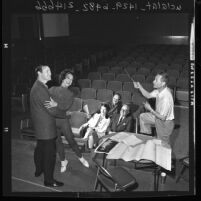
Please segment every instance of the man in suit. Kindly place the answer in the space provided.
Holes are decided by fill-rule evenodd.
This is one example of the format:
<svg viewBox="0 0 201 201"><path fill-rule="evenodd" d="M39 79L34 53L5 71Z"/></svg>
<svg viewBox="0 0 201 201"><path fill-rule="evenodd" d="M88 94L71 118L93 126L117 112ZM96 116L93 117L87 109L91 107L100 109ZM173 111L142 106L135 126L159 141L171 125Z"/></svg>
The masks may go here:
<svg viewBox="0 0 201 201"><path fill-rule="evenodd" d="M40 176L43 172L44 176L44 186L56 187L63 186L63 183L55 180L53 176L56 159L56 140L57 136L56 131L56 118L66 118L66 112L56 107L52 108L46 108L44 105L45 101L51 100L47 85L46 84L51 78L51 71L49 67L44 65L39 65L41 66L36 67L35 71L37 78L31 90L30 95L30 103L31 115L36 136L37 140L36 147L34 153L34 161L36 169L35 174L36 177Z"/></svg>
<svg viewBox="0 0 201 201"><path fill-rule="evenodd" d="M133 123L133 119L131 115L130 114L130 109L129 105L125 104L121 107L120 114L117 113L115 114L114 115L109 126L107 130L108 134L112 133L113 132L121 132L123 131L128 132L132 132L134 121Z"/></svg>

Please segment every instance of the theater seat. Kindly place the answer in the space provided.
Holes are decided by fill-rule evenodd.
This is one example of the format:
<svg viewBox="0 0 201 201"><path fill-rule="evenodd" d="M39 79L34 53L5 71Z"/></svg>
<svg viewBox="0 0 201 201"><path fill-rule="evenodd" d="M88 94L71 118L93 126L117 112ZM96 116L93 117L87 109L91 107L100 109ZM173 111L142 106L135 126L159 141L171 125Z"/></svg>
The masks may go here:
<svg viewBox="0 0 201 201"><path fill-rule="evenodd" d="M35 139L35 135L31 119L29 118L23 118L25 119L21 119L20 124L20 129L21 135L20 135L22 139L26 138L26 137L30 138Z"/></svg>

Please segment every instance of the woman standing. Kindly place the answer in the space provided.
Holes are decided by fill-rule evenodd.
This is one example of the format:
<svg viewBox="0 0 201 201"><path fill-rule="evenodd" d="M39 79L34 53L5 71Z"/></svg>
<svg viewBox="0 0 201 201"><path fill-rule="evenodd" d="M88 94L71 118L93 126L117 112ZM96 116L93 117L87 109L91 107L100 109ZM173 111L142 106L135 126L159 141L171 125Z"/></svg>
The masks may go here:
<svg viewBox="0 0 201 201"><path fill-rule="evenodd" d="M51 95L51 99L50 101L46 101L45 105L47 108L58 107L58 108L66 111L67 116L71 113L67 111L73 103L73 97L74 99L73 93L67 88L72 84L74 77L74 76L72 72L67 69L66 69L61 72L59 76L59 80L60 86L56 87L50 87L49 91ZM75 153L78 157L80 161L85 167L89 167L88 163L83 157L74 138L68 117L65 119L56 119L56 125L60 130L63 134ZM60 132L58 132L57 147L58 152L61 160L61 172L65 172L68 162L65 157L64 146L62 142Z"/></svg>

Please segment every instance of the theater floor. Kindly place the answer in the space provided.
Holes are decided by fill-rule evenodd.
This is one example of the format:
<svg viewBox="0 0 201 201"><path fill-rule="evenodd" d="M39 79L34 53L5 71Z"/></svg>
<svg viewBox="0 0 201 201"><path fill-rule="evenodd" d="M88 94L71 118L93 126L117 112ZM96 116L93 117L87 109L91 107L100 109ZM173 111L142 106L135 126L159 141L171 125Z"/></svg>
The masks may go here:
<svg viewBox="0 0 201 201"><path fill-rule="evenodd" d="M35 140L26 140L20 139L20 133L19 128L22 115L20 104L16 103L12 106L11 123L12 133L11 148L11 181L12 187L11 191L15 193L52 192L62 192L65 196L86 197L100 197L104 195L97 193L93 193L93 189L96 176L96 167L91 159L93 153L84 153L85 158L90 162L90 168L85 168L77 159L75 155L69 147L66 147L66 154L69 164L67 171L64 173L59 173L60 163L57 157L55 169L55 178L60 181L64 182L64 186L57 188L48 188L43 185L43 176L38 178L34 177L34 172L35 170L33 160L33 153L35 144ZM189 133L188 129L189 121L188 117L189 113L188 108L175 108L176 118L176 123L178 126L174 131L171 140L173 148L173 152L175 157L175 164L172 172L168 172L165 184L159 183L159 191L154 193L154 177L153 172L146 170L138 170L134 169L134 164L118 160L117 165L122 165L130 171L135 177L138 184L137 188L133 190L132 194L124 194L131 197L139 196L147 196L152 195L153 192L155 196L168 195L184 195L188 194L190 188L189 183L189 173L188 169L185 171L183 176L177 184L175 181L181 166L180 159L188 154L188 142ZM107 194L108 198L113 195ZM109 165L113 165L112 161ZM72 195L71 192L75 192ZM58 196L63 194L57 194Z"/></svg>

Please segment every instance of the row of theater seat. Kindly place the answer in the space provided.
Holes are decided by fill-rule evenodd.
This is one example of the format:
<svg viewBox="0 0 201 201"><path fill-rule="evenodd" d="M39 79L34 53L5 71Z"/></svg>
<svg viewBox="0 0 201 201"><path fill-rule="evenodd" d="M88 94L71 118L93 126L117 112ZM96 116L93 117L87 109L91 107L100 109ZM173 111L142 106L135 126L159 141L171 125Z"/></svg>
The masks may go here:
<svg viewBox="0 0 201 201"><path fill-rule="evenodd" d="M121 94L122 98L122 102L126 103L127 102L132 101L135 103L139 103L143 101L144 101L144 99L140 92L137 90L129 91L128 88L125 90L118 90L114 91L110 89L102 89L86 88L82 88L80 91L80 88L75 86L70 89L74 92L75 96L75 97L85 99L97 99L101 101L110 101L115 92ZM177 90L171 89L173 96L173 97L175 104L183 105L188 106L189 96L189 91L185 90Z"/></svg>
<svg viewBox="0 0 201 201"><path fill-rule="evenodd" d="M111 90L107 89L102 89L96 90L92 88L83 88L81 91L80 97L75 97L75 99L76 99L74 103L75 105L80 105L80 104L76 102L80 102L80 99L84 100L83 101L83 102L87 102L87 100L92 100L90 99L98 100L95 102L109 102L111 101L114 94L115 93ZM145 101L145 99L139 92L131 93L128 91L116 91L121 95L122 99L122 102L125 103L134 102L132 103L138 105L143 104L141 103ZM78 106L72 106L71 111L73 107L74 108Z"/></svg>
<svg viewBox="0 0 201 201"><path fill-rule="evenodd" d="M152 68L146 68L144 67L137 69L133 67L134 68L122 68L116 67L108 68L102 67L102 69L101 70L98 66L98 70L89 72L87 76L88 76L89 79L101 79L101 77L104 77L106 73L110 73L114 75L110 77L112 78L110 79L117 79L123 75L121 74L128 74L131 76L138 75L143 75L146 77L150 75L155 76L157 72L161 72L161 71L165 72L170 76L172 76L176 78L181 78L188 77L188 70L184 70L180 71L176 69L172 69L156 68L150 69Z"/></svg>
<svg viewBox="0 0 201 201"><path fill-rule="evenodd" d="M126 68L129 69L134 69L136 71L141 70L143 68L147 68L148 70L157 69L157 68L167 70L176 70L180 71L187 70L187 64L176 63L169 65L166 63L161 63L155 64L151 62L141 63L137 62L133 62L129 64L126 64L126 62L120 62L115 64L115 63L102 65L98 66L97 68L99 72L106 72L110 70L114 70L118 72L121 72L121 70Z"/></svg>
<svg viewBox="0 0 201 201"><path fill-rule="evenodd" d="M110 89L114 91L121 90L127 90L132 92L137 90L133 87L133 83L130 78L125 76L124 81L114 80L102 80L104 79L98 80L82 79L78 79L77 84L78 85L80 89L85 88L90 88L101 89L105 88ZM173 77L170 77L169 80L168 84L170 88L175 88L181 90L188 90L189 82L188 84L188 79L183 78L177 79ZM140 82L145 89L149 91L153 89L153 84L154 76L151 76L146 79L143 76L142 78L140 77L135 76L134 75L133 80Z"/></svg>

